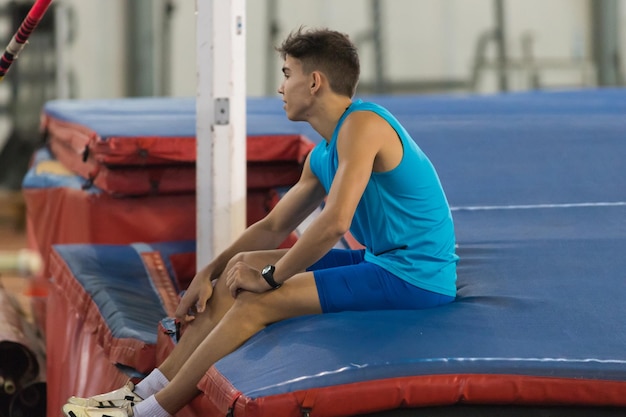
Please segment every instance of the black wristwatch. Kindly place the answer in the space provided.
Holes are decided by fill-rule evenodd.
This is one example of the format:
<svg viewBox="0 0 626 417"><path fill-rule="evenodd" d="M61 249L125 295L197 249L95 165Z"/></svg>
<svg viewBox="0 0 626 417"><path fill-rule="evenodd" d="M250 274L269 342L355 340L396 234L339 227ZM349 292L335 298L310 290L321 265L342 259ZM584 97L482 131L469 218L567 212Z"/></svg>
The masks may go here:
<svg viewBox="0 0 626 417"><path fill-rule="evenodd" d="M274 279L275 266L273 265L268 265L263 268L263 269L261 273L262 276L265 280L271 287L274 290L279 288L282 284L277 283Z"/></svg>

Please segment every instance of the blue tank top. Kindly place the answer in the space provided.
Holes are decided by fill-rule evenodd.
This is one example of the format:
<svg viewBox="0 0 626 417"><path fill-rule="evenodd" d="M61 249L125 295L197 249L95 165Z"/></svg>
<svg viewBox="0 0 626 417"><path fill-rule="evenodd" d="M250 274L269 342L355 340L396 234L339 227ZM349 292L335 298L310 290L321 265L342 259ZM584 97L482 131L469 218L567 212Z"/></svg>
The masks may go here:
<svg viewBox="0 0 626 417"><path fill-rule="evenodd" d="M403 147L403 157L398 166L387 172L373 172L355 212L350 229L351 233L366 249L365 260L376 264L397 276L423 289L455 297L456 293L456 266L458 258L455 252L455 239L453 221L446 197L434 167L409 134L391 113L377 104L356 100L345 112L338 122L330 142L322 141L312 151L310 161L311 170L318 178L328 194L338 167L338 160L336 144L339 131L346 117L354 111L372 111L388 122L397 133Z"/></svg>

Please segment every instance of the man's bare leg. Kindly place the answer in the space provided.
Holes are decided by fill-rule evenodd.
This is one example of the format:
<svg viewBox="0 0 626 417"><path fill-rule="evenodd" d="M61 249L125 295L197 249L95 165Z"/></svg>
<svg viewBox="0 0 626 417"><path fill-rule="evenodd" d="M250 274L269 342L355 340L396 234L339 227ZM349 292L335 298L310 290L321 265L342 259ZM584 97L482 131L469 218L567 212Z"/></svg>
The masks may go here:
<svg viewBox="0 0 626 417"><path fill-rule="evenodd" d="M280 289L259 294L244 292L240 293L228 311L219 322L197 347L180 369L168 386L154 396L159 404L168 412L173 415L198 395L197 384L209 368L217 361L236 349L252 336L270 324L288 318L304 315L322 313L314 278L312 272L305 272L297 275L288 280ZM222 283L218 296L223 296L225 287Z"/></svg>
<svg viewBox="0 0 626 417"><path fill-rule="evenodd" d="M168 380L172 380L186 361L232 306L235 300L231 296L224 279L218 279L215 285L213 295L208 299L206 311L197 315L195 319L185 326L184 335L164 362L158 368ZM260 251L240 254L232 259L227 266L226 271L238 261L242 261L260 270L264 266L270 263L275 263L285 254L287 250L277 250L273 251Z"/></svg>

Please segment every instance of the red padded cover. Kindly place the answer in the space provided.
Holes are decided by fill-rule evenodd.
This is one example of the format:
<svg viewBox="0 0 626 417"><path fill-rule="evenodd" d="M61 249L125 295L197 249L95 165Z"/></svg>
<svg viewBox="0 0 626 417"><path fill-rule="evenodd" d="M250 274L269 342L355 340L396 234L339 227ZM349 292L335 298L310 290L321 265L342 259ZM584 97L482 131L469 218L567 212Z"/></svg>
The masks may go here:
<svg viewBox="0 0 626 417"><path fill-rule="evenodd" d="M91 183L110 194L122 196L129 196L155 194L194 193L196 188L196 172L194 163L159 165L109 165L97 160L97 155L92 152L85 154L71 146L71 144L55 136L50 138L49 145L52 152L63 165L78 175L86 179L86 184ZM310 147L310 142L304 140L299 136L248 137L247 189L263 189L294 185L298 180L302 170L302 164ZM277 158L272 160L264 159L273 156Z"/></svg>
<svg viewBox="0 0 626 417"><path fill-rule="evenodd" d="M50 268L53 279L51 284L52 290L59 292L59 296L65 299L66 303L71 305L78 319L88 332L92 333L94 337L92 342L99 344L110 362L125 365L145 373L155 368L155 359L156 345L152 345L137 339L126 338L120 339L113 336L105 320L101 315L98 307L75 278L72 272L62 258L53 250L50 257ZM161 256L157 253L152 252L141 255L155 289L163 300L167 314L173 314L178 302L178 297L166 269L153 267L158 263L153 262L155 256ZM56 358L47 355L51 362L56 363ZM56 317L52 317L48 322L52 323Z"/></svg>
<svg viewBox="0 0 626 417"><path fill-rule="evenodd" d="M110 167L97 162L92 154L85 159L73 149L55 138L51 138L49 145L51 150L55 157L66 167L84 179L87 187L90 183L112 195L121 196L131 196L182 193L195 193L196 181L196 172L194 164L178 165L170 165L126 166Z"/></svg>
<svg viewBox="0 0 626 417"><path fill-rule="evenodd" d="M180 137L168 137L166 141L161 137L116 137L102 138L93 130L83 125L57 119L44 113L41 117L41 129L47 132L50 137L61 140L77 154L90 153L97 162L109 164L132 165L159 164L181 162L195 162L195 137L184 136Z"/></svg>
<svg viewBox="0 0 626 417"><path fill-rule="evenodd" d="M492 405L593 406L626 406L626 398L623 394L626 387L626 381L586 380L566 379L513 375L468 374L460 375L433 375L377 380L291 392L285 394L252 399L240 394L213 366L198 385L203 397L193 403L194 408L201 404L202 410L196 415L209 417L226 415L231 409L234 416L249 417L299 416L309 409L311 416L338 417L351 416L401 408L440 406L460 404Z"/></svg>
<svg viewBox="0 0 626 417"><path fill-rule="evenodd" d="M87 396L109 391L120 387L128 380L128 376L119 370L109 358L111 351L125 350L119 343L107 342L106 327L99 316L97 308L75 280L71 276L60 259L53 256L52 268L55 272L55 279L50 289L47 302L48 310L46 323L47 387L47 416L59 416L61 407L71 395ZM142 354L144 346L139 342L129 342L128 347L138 355ZM146 352L151 350L146 346Z"/></svg>
<svg viewBox="0 0 626 417"><path fill-rule="evenodd" d="M48 260L51 244L78 243L128 244L139 241L149 243L153 242L195 239L195 195L184 194L167 196L160 195L121 199L103 193L94 194L71 188L40 188L23 190L26 203L28 223L44 261ZM44 275L50 276L47 269Z"/></svg>
<svg viewBox="0 0 626 417"><path fill-rule="evenodd" d="M94 131L83 125L57 119L44 113L41 118L41 124L42 130L46 131L49 137L61 141L82 158L86 152L98 163L110 165L136 165L190 163L194 163L196 159L196 142L195 137L154 137L150 136L130 137L112 137L102 138ZM283 135L267 135L247 136L247 160L256 162L263 161L293 161L301 163L314 145L302 135L287 134Z"/></svg>

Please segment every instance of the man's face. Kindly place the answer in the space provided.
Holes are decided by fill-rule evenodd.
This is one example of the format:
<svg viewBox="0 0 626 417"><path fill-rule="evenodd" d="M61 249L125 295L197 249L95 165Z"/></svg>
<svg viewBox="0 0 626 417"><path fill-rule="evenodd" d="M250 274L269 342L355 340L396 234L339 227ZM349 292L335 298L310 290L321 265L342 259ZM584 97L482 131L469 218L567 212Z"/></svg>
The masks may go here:
<svg viewBox="0 0 626 417"><path fill-rule="evenodd" d="M311 77L310 74L304 74L301 62L297 59L287 55L282 69L284 76L283 82L277 91L283 96L284 106L288 119L295 121L302 121L306 120L306 116L307 110L311 102L312 96L310 90Z"/></svg>

